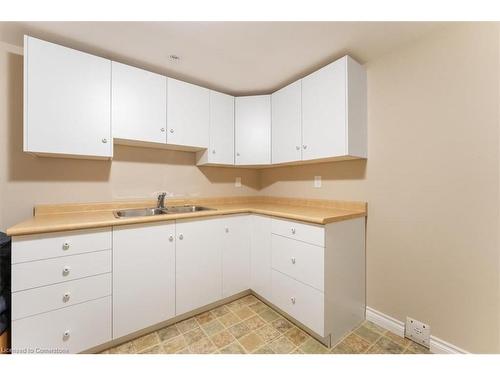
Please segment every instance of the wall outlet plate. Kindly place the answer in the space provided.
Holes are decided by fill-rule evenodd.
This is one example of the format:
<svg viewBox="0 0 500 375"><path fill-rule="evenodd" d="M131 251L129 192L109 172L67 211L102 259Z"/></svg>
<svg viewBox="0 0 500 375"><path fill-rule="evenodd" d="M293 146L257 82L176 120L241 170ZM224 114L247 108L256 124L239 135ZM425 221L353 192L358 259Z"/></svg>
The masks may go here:
<svg viewBox="0 0 500 375"><path fill-rule="evenodd" d="M410 317L406 317L405 333L405 337L423 346L430 348L430 326L417 320Z"/></svg>
<svg viewBox="0 0 500 375"><path fill-rule="evenodd" d="M235 180L235 187L241 187L241 177L236 177Z"/></svg>
<svg viewBox="0 0 500 375"><path fill-rule="evenodd" d="M321 188L322 184L322 180L321 176L314 176L314 187L317 188Z"/></svg>

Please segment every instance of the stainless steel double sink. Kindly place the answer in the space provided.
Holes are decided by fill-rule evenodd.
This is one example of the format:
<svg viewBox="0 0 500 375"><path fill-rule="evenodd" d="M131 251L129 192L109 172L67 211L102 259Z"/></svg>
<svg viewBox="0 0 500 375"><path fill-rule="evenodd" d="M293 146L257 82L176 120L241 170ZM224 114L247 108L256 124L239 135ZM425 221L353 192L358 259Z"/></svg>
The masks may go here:
<svg viewBox="0 0 500 375"><path fill-rule="evenodd" d="M185 205L181 206L168 206L164 208L149 208L131 209L127 209L115 211L113 213L116 218L142 217L163 215L174 214L189 213L202 211L215 210L211 208L201 206L191 205Z"/></svg>

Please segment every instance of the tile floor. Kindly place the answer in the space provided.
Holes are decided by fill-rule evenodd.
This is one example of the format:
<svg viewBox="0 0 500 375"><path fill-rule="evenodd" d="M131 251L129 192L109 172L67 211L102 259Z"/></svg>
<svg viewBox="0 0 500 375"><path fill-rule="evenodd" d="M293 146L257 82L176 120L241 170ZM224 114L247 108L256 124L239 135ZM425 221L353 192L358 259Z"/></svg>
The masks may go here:
<svg viewBox="0 0 500 375"><path fill-rule="evenodd" d="M185 354L313 354L356 354L363 353L386 354L419 354L430 353L427 349L411 341L393 334L370 322L366 321L330 350L252 295L237 300L209 311L138 338L102 352L106 354L168 354L172 353Z"/></svg>

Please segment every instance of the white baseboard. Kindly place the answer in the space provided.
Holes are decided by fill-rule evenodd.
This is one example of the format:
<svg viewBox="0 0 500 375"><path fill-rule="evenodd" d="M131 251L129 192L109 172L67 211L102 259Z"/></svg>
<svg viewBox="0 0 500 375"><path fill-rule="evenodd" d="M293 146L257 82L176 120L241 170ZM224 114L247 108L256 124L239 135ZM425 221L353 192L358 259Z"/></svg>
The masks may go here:
<svg viewBox="0 0 500 375"><path fill-rule="evenodd" d="M404 323L394 318L367 306L366 309L366 320L370 321L390 331L399 336L404 337ZM438 354L467 354L468 352L456 346L441 339L431 335L430 340L430 352Z"/></svg>

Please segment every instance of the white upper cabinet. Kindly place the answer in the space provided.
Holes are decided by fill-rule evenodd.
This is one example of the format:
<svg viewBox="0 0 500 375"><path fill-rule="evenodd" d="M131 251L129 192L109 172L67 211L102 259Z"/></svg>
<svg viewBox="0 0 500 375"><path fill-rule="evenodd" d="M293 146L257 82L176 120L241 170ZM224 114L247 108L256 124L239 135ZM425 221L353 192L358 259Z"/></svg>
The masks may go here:
<svg viewBox="0 0 500 375"><path fill-rule="evenodd" d="M234 165L234 97L218 92L210 90L210 115L209 138L209 149L197 153L198 165L209 164Z"/></svg>
<svg viewBox="0 0 500 375"><path fill-rule="evenodd" d="M250 215L236 215L226 217L222 219L223 224L224 236L222 256L223 274L223 297L227 297L246 290L250 289L250 231L248 230L250 225Z"/></svg>
<svg viewBox="0 0 500 375"><path fill-rule="evenodd" d="M166 112L167 78L164 76L116 62L112 62L112 121L113 137L120 140L146 142L166 144Z"/></svg>
<svg viewBox="0 0 500 375"><path fill-rule="evenodd" d="M301 102L301 79L287 86L271 95L272 107L272 164L284 163L301 160L302 152L302 121L301 117L302 113Z"/></svg>
<svg viewBox="0 0 500 375"><path fill-rule="evenodd" d="M235 165L267 165L271 163L271 104L270 95L238 97L235 98Z"/></svg>
<svg viewBox="0 0 500 375"><path fill-rule="evenodd" d="M174 79L168 78L167 85L167 143L171 145L180 146L189 149L209 148L209 120L210 116L209 101L209 90L205 88Z"/></svg>
<svg viewBox="0 0 500 375"><path fill-rule="evenodd" d="M25 36L24 45L24 151L44 155L56 154L69 157L98 158L108 158L112 156L111 119L111 61L34 38Z"/></svg>
<svg viewBox="0 0 500 375"><path fill-rule="evenodd" d="M349 57L345 56L302 79L302 160L308 160L350 156L351 157L366 157L366 74L364 70L359 64Z"/></svg>
<svg viewBox="0 0 500 375"><path fill-rule="evenodd" d="M118 338L144 328L164 321L175 316L175 223L171 222L119 226L113 228L113 337Z"/></svg>

